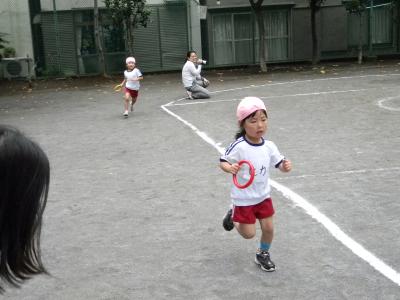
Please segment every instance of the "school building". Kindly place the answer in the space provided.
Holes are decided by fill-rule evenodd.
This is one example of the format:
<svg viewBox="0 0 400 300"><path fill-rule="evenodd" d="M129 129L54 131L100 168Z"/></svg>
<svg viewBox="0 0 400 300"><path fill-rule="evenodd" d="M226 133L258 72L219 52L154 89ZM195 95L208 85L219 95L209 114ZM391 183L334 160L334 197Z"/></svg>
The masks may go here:
<svg viewBox="0 0 400 300"><path fill-rule="evenodd" d="M254 65L258 63L258 30L256 21L248 0L148 0L147 4L151 11L150 20L147 27L138 27L134 33L134 54L143 72L152 72L180 70L185 60L186 51L193 49L206 59L210 68L246 65ZM10 42L5 45L16 48L17 60L28 56L33 59L37 76L49 76L60 73L66 76L90 75L99 73L99 56L96 49L94 27L94 0L1 0L0 5L0 32L8 34L2 37ZM362 28L357 15L348 13L340 0L325 0L316 18L321 59L356 58L360 31L362 35L364 53L369 56L395 55L400 53L399 25L400 7L393 4L391 0L371 0L368 8L362 15ZM268 63L283 62L310 61L312 57L311 22L309 0L264 0L263 7ZM124 68L124 59L126 55L123 27L114 25L105 8L103 0L98 0L102 47L104 52L106 72L110 74L121 72ZM6 69L8 61L3 61L0 76L10 77Z"/></svg>

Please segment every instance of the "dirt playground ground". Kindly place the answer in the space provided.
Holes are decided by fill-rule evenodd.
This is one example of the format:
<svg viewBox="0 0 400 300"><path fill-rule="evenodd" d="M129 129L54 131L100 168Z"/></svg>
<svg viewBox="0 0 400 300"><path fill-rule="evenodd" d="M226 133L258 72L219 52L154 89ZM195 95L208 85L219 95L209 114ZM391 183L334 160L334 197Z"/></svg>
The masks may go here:
<svg viewBox="0 0 400 300"><path fill-rule="evenodd" d="M24 82L0 82L0 123L14 125L41 144L51 160L51 183L42 232L42 251L44 263L51 275L33 277L19 289L8 287L2 298L11 299L289 299L400 299L400 221L400 65L398 60L386 60L358 65L351 63L327 63L315 68L302 65L275 66L266 75L250 69L205 71L205 75L210 81L211 98L204 100L186 100L179 73L145 74L137 105L128 118L123 118L122 95L111 88L122 80L118 76L108 79L95 78L38 80L30 87ZM229 194L232 178L218 168L219 156L232 140L236 130L235 111L239 100L246 96L259 96L268 107L269 127L266 138L275 142L282 153L293 162L293 171L286 174L271 169L275 215L275 235L270 254L277 267L276 273L265 273L253 263L260 232L254 240L244 240L235 231L225 232L220 224L230 203Z"/></svg>

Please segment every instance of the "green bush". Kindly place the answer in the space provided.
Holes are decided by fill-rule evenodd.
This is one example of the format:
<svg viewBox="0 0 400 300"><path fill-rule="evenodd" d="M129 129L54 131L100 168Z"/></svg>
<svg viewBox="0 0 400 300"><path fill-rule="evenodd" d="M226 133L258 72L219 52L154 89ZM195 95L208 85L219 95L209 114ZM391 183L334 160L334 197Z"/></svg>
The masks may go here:
<svg viewBox="0 0 400 300"><path fill-rule="evenodd" d="M5 47L3 50L3 54L5 58L8 58L15 57L16 53L15 49L12 47Z"/></svg>
<svg viewBox="0 0 400 300"><path fill-rule="evenodd" d="M9 42L3 38L6 34L5 33L1 33L0 31L0 49L2 49L5 47L4 44L7 43Z"/></svg>

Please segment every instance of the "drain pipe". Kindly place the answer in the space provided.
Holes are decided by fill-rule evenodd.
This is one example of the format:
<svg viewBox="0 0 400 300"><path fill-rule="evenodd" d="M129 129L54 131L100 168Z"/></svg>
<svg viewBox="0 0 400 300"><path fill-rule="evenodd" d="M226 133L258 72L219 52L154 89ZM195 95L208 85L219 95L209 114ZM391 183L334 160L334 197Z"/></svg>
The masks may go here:
<svg viewBox="0 0 400 300"><path fill-rule="evenodd" d="M191 0L187 0L187 13L188 37L189 49L187 50L192 50L192 26L191 9Z"/></svg>

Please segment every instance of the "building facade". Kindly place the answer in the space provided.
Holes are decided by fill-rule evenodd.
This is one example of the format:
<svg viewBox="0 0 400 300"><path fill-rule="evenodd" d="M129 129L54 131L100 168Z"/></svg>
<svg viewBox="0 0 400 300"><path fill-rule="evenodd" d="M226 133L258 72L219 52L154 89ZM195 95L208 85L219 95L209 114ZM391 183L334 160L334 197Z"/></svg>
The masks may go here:
<svg viewBox="0 0 400 300"><path fill-rule="evenodd" d="M258 29L248 1L233 0L207 1L208 11L207 19L208 49L209 59L214 67L223 66L256 64L258 60ZM268 62L283 62L310 61L312 57L311 16L308 0L265 0L264 4L264 19L266 47ZM325 0L317 16L316 23L321 59L330 59L356 57L360 30L358 15L348 13L340 0ZM363 25L361 31L364 53L371 56L394 54L399 54L399 44L398 7L392 5L392 0L371 0L371 5L361 16Z"/></svg>
<svg viewBox="0 0 400 300"><path fill-rule="evenodd" d="M147 5L151 11L150 20L147 27L138 27L134 33L134 54L138 61L140 68L145 72L154 72L180 70L185 59L186 51L193 49L209 61L207 68L258 64L259 38L258 27L248 0L148 0ZM29 56L34 58L37 74L41 76L58 75L75 76L99 74L99 55L96 48L94 28L94 0L2 0L0 4L0 32L6 33L11 46L15 47L18 56ZM340 0L325 0L317 16L317 30L319 41L321 59L331 59L357 57L357 50L360 33L363 43L364 53L371 56L399 54L399 7L392 4L392 0L371 0L369 8L361 15L363 27L359 26L359 16L348 13ZM284 62L310 61L312 57L311 18L308 0L264 0L263 7L267 63ZM100 33L105 62L105 71L110 74L121 72L125 68L124 59L127 53L125 44L123 27L112 22L102 0L98 0L100 20Z"/></svg>
<svg viewBox="0 0 400 300"><path fill-rule="evenodd" d="M53 1L41 0L41 26L44 43L44 69L50 73L60 72L66 75L76 75L97 74L99 70L99 57L95 46L93 1L88 0L60 1L61 5L54 8ZM138 27L134 32L134 54L141 68L148 72L176 70L180 68L184 60L187 49L194 47L201 48L200 33L200 23L198 13L198 4L194 1L147 1L151 13L147 27ZM103 4L99 0L100 32L104 54L106 72L112 74L124 69L124 59L127 55L124 37L124 30L122 26L114 24Z"/></svg>

